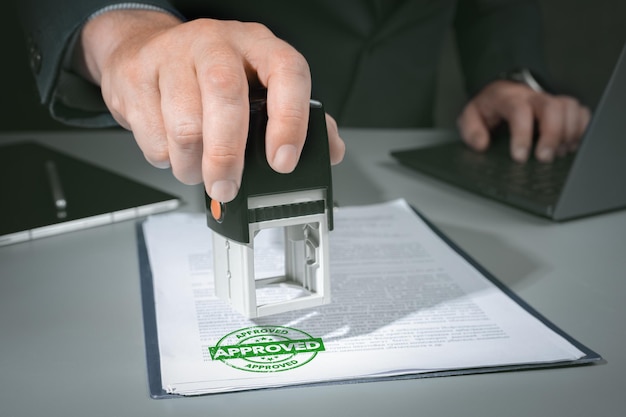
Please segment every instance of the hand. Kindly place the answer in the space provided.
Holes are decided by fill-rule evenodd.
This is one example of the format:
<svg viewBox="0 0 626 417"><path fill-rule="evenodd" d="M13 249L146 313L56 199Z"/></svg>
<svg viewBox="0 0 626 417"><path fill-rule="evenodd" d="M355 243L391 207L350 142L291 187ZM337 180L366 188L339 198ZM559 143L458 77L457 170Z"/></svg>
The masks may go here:
<svg viewBox="0 0 626 417"><path fill-rule="evenodd" d="M562 156L569 152L575 151L590 119L590 110L570 96L557 96L541 92L537 92L525 85L509 81L499 80L488 85L466 105L458 120L458 125L462 139L472 148L478 151L483 151L489 146L491 130L504 121L508 123L511 136L510 148L512 158L519 162L526 162L532 147L535 120L538 126L539 136L535 149L535 157L541 162L551 162L555 156Z"/></svg>
<svg viewBox="0 0 626 417"><path fill-rule="evenodd" d="M105 13L89 21L83 29L77 55L80 69L84 75L100 86L105 103L120 125L132 131L147 160L157 167L170 167L176 178L187 185L204 181L207 194L219 201L228 202L236 196L240 185L249 120L249 85L261 85L267 88L268 122L266 136L267 161L276 172L289 173L295 168L305 140L308 123L311 82L308 64L300 53L259 24L201 19L183 23L166 13L138 10L124 10ZM327 116L331 162L338 163L343 157L345 148L333 118Z"/></svg>

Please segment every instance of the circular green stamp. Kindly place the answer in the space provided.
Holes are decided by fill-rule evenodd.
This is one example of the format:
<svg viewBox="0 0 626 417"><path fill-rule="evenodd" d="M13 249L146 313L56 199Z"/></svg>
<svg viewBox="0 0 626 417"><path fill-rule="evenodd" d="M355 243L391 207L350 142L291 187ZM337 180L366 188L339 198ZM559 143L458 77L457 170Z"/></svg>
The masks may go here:
<svg viewBox="0 0 626 417"><path fill-rule="evenodd" d="M209 348L211 359L221 361L225 364L234 368L250 372L277 372L286 371L300 367L311 361L321 351L325 350L324 345L321 338L314 338L305 332L284 326L254 326L235 331L222 337L215 346Z"/></svg>

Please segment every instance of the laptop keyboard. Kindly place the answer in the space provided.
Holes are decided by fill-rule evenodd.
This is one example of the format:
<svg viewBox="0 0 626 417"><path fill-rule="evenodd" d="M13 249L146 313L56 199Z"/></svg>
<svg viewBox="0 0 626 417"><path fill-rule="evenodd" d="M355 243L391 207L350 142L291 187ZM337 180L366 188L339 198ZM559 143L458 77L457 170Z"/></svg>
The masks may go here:
<svg viewBox="0 0 626 417"><path fill-rule="evenodd" d="M573 159L572 154L562 158L557 158L550 164L544 163L531 159L525 163L516 163L510 159L508 148L504 150L496 149L491 150L486 153L479 153L466 149L461 148L456 154L454 170L467 176L467 180L474 182L476 187L485 188L487 192L511 193L528 197L536 197L547 200L558 196L566 179Z"/></svg>
<svg viewBox="0 0 626 417"><path fill-rule="evenodd" d="M401 151L391 153L403 163L415 169L466 189L500 200L527 200L542 206L551 206L556 202L574 158L572 154L556 159L551 163L542 163L531 157L526 163L517 163L510 158L508 140L496 140L487 152L481 153L470 150L461 142L453 142L428 148L419 148L409 151Z"/></svg>

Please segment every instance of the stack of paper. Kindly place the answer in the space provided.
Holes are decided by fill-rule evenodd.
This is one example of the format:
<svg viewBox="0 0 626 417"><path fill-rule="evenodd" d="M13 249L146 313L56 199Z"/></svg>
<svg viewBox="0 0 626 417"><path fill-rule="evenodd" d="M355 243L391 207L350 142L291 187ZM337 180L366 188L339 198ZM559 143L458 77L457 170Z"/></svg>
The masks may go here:
<svg viewBox="0 0 626 417"><path fill-rule="evenodd" d="M160 393L191 395L314 383L440 373L449 374L562 364L582 363L600 359L597 355L575 342L571 342L533 314L529 308L495 284L487 275L443 239L402 200L378 205L340 208L335 212L335 230L330 233L332 304L321 307L250 320L238 314L213 295L211 232L206 226L204 215L170 214L150 217L142 226L152 274L154 305L148 299L147 306L154 308L158 339L158 352L150 341L156 334L147 334L149 356L158 353L157 369L152 369L152 376L160 376ZM279 237L270 233L255 240L256 267L269 275L281 272L283 248Z"/></svg>

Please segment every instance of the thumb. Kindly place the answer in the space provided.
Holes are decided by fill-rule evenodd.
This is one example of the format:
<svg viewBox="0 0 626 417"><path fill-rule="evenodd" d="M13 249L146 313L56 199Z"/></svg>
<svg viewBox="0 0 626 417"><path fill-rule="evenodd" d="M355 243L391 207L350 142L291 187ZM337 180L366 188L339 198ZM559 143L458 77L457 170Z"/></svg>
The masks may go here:
<svg viewBox="0 0 626 417"><path fill-rule="evenodd" d="M479 111L475 103L469 102L465 107L458 119L457 124L462 140L471 148L478 151L483 151L488 147L490 138L488 126Z"/></svg>

